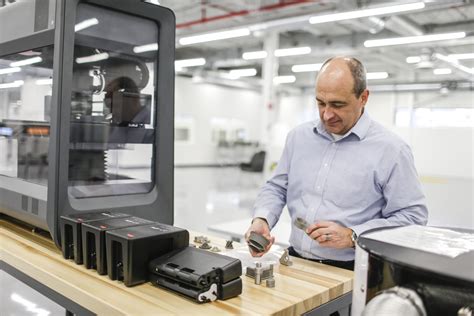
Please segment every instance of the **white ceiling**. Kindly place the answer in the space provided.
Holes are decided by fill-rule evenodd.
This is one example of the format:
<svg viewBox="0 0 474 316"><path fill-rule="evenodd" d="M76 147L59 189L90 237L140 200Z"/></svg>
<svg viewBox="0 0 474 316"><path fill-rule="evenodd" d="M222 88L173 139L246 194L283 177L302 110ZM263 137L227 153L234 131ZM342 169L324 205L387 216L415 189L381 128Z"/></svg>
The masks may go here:
<svg viewBox="0 0 474 316"><path fill-rule="evenodd" d="M408 3L412 1L328 0L182 0L159 0L160 4L173 10L176 16L177 30L177 39L187 36L265 23L283 23L283 26L271 27L264 32L254 32L249 36L186 46L177 45L176 59L206 57L206 63L203 67L189 68L187 74L197 73L215 73L229 69L255 67L261 74L262 60L246 61L241 59L242 52L259 50L263 49L263 42L270 32L279 32L279 47L311 46L313 52L309 55L279 58L279 75L291 75L291 65L321 62L334 55L351 55L360 58L366 65L369 72L384 71L389 72L389 78L382 80L373 80L381 84L387 83L473 81L473 76L461 71L433 57L435 54L474 53L474 4L469 0L433 0L425 1L425 8L416 12L377 17L386 24L374 33L368 31L374 24L367 18L311 25L307 21L308 16L355 10L359 8ZM467 37L463 39L420 44L404 45L376 48L367 48L362 45L365 40L372 39L452 32L467 31ZM434 63L432 68L419 69L416 64L406 64L405 57L424 55ZM316 73L298 73L294 87L312 87ZM433 68L444 68L451 67L454 73L447 75L433 75ZM473 69L474 59L459 61L463 65ZM404 25L410 25L408 31Z"/></svg>

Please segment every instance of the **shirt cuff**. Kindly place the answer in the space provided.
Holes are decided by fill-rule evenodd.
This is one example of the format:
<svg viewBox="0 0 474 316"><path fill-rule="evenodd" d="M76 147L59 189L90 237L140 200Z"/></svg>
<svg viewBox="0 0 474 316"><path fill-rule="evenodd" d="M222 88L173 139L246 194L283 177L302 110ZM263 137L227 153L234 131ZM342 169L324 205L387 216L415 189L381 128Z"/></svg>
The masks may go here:
<svg viewBox="0 0 474 316"><path fill-rule="evenodd" d="M275 226L278 221L278 216L276 216L270 211L265 210L261 209L258 209L254 211L254 218L261 217L259 218L264 218L267 222L269 226L270 230Z"/></svg>

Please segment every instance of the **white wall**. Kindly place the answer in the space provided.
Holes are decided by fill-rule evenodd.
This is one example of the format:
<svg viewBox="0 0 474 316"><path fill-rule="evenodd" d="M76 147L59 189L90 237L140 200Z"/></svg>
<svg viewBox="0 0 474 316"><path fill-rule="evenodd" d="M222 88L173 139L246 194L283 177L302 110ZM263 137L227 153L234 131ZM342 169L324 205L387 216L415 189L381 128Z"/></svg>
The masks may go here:
<svg viewBox="0 0 474 316"><path fill-rule="evenodd" d="M263 106L261 96L258 92L227 88L204 83L193 83L190 78L176 77L175 100L175 120L187 120L192 119L193 122L192 141L184 143L175 142L175 164L179 165L188 164L213 164L218 163L219 154L217 144L212 142L211 138L212 134L211 122L213 118L228 119L238 120L244 124L247 130L249 140L258 142L260 130L259 122L261 114L260 107Z"/></svg>

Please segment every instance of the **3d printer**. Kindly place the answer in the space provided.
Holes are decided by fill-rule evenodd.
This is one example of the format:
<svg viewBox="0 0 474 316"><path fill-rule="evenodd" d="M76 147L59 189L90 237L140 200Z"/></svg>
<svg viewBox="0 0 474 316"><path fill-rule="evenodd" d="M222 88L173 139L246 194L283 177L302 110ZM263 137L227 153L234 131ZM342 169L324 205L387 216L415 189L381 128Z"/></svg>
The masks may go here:
<svg viewBox="0 0 474 316"><path fill-rule="evenodd" d="M50 0L46 1L19 1L0 6L0 93L0 212L22 220L49 231L58 245L59 241L58 219L62 215L99 211L117 211L168 224L173 222L173 132L175 19L171 10L141 1L85 0Z"/></svg>

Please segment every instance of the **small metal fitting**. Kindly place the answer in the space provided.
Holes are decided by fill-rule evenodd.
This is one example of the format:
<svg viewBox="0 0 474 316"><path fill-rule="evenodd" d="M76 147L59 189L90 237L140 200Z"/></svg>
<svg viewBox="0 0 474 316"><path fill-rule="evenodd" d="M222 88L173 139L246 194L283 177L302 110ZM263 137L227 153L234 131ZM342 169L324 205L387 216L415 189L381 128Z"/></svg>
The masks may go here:
<svg viewBox="0 0 474 316"><path fill-rule="evenodd" d="M226 242L225 249L234 249L233 246L233 241L231 240L227 240Z"/></svg>
<svg viewBox="0 0 474 316"><path fill-rule="evenodd" d="M270 288L274 288L275 286L275 280L273 277L266 280L266 287Z"/></svg>
<svg viewBox="0 0 474 316"><path fill-rule="evenodd" d="M201 246L198 247L201 249L203 249L207 250L212 248L209 244L208 242L203 242Z"/></svg>
<svg viewBox="0 0 474 316"><path fill-rule="evenodd" d="M209 250L212 252L220 252L221 250L216 246L213 247Z"/></svg>
<svg viewBox="0 0 474 316"><path fill-rule="evenodd" d="M263 265L259 262L256 263L255 272L255 284L260 285L261 283L261 278L263 270L262 266Z"/></svg>
<svg viewBox="0 0 474 316"><path fill-rule="evenodd" d="M284 253L282 255L279 260L281 264L287 266L291 266L292 264L292 262L288 253L288 249L284 249Z"/></svg>

